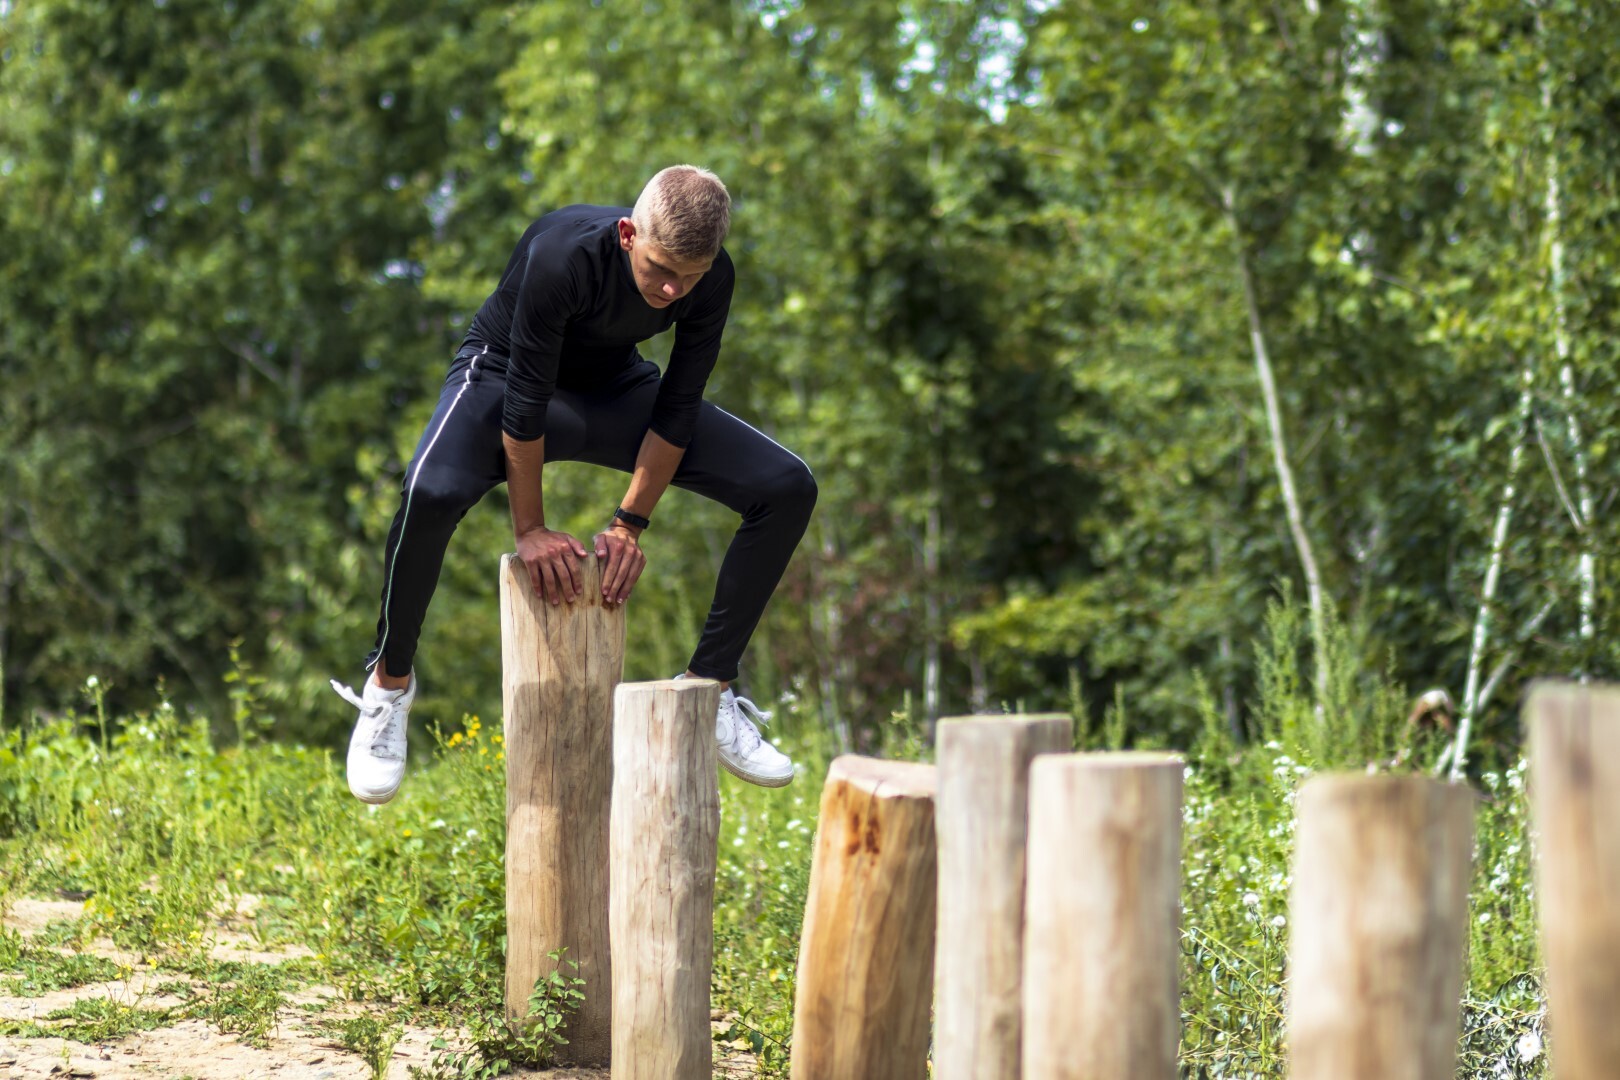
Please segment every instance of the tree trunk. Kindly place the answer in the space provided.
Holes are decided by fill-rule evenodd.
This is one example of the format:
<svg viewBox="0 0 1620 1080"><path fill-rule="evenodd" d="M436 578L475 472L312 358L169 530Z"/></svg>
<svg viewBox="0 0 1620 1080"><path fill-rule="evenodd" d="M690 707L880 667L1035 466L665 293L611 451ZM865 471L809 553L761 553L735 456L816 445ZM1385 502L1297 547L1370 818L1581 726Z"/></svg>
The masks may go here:
<svg viewBox="0 0 1620 1080"><path fill-rule="evenodd" d="M1463 778L1471 729L1478 712L1480 678L1490 631L1491 615L1506 549L1506 542L1516 496L1516 484L1530 427L1534 366L1527 359L1521 373L1521 390L1518 408L1518 424L1494 529L1491 553L1473 633L1462 705L1454 751L1451 755L1449 777L1454 783Z"/></svg>
<svg viewBox="0 0 1620 1080"><path fill-rule="evenodd" d="M552 605L534 593L526 568L515 554L501 560L500 592L502 625L504 730L507 764L507 826L506 865L508 940L505 1000L509 1019L525 1018L534 982L554 969L548 954L563 947L586 983L584 1005L566 1024L566 1059L577 1064L606 1064L610 1056L612 1003L609 934L609 822L612 793L612 694L622 676L625 622L623 610L602 604L598 559L588 555L580 566L582 596L572 603Z"/></svg>
<svg viewBox="0 0 1620 1080"><path fill-rule="evenodd" d="M1473 833L1473 793L1466 787L1414 776L1329 775L1313 778L1301 787L1290 912L1290 1076L1295 1080L1448 1080L1455 1077Z"/></svg>
<svg viewBox="0 0 1620 1080"><path fill-rule="evenodd" d="M937 895L934 766L845 755L832 762L823 792L799 956L791 1066L794 1080L922 1080L926 1076Z"/></svg>
<svg viewBox="0 0 1620 1080"><path fill-rule="evenodd" d="M1532 820L1538 832L1537 883L1550 1015L1552 1066L1559 1080L1596 1080L1613 1076L1620 1057L1620 962L1620 688L1543 683L1533 690L1526 709L1530 731Z"/></svg>
<svg viewBox="0 0 1620 1080"><path fill-rule="evenodd" d="M613 773L611 825L612 1074L619 1080L710 1080L713 1066L713 1041L710 1024L715 879L719 822L716 748L712 732L720 690L712 680L671 681L621 684L615 692L613 723Z"/></svg>
<svg viewBox="0 0 1620 1080"><path fill-rule="evenodd" d="M1263 398L1272 448L1290 531L1306 580L1315 656L1315 692L1317 719L1322 720L1329 687L1326 623L1326 604L1320 575L1289 462L1278 393L1265 342L1253 278L1235 210L1235 200L1230 187L1221 192L1227 220L1233 236L1247 314L1252 347Z"/></svg>

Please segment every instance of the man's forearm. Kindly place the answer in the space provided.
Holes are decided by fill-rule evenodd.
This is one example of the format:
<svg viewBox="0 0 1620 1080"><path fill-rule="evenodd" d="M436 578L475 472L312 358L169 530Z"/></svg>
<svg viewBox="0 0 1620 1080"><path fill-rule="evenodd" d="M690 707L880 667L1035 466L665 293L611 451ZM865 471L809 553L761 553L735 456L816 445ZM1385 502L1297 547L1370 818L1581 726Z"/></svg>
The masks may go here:
<svg viewBox="0 0 1620 1080"><path fill-rule="evenodd" d="M669 485L684 454L684 449L673 445L649 430L644 437L638 453L629 489L621 504L626 511L650 518L657 503Z"/></svg>
<svg viewBox="0 0 1620 1080"><path fill-rule="evenodd" d="M544 459L544 437L530 441L520 441L503 432L507 466L507 485L514 535L520 535L531 530L545 527L541 478Z"/></svg>

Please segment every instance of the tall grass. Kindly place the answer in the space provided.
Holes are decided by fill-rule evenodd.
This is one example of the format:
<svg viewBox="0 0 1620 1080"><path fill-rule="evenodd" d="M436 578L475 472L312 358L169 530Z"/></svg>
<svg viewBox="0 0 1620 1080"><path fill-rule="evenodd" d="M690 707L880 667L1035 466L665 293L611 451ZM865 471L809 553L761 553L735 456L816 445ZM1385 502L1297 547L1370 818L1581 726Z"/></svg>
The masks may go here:
<svg viewBox="0 0 1620 1080"><path fill-rule="evenodd" d="M241 673L232 685L234 744L211 744L206 720L169 709L113 720L92 683L81 713L0 731L0 906L20 896L85 896L82 917L52 930L49 940L80 948L101 935L174 971L196 972L219 929L218 912L247 894L257 898L251 929L263 947L306 945L315 957L291 969L293 978L329 984L401 1021L491 1030L500 1017L504 946L504 749L497 725L469 715L451 731L433 730L431 754L417 754L399 798L372 808L349 797L339 766L327 751L264 740L255 680ZM1213 699L1188 701L1189 726L1201 732L1187 752L1182 950L1183 1070L1188 1077L1282 1076L1284 1072L1287 912L1295 794L1301 779L1324 769L1405 770L1432 759L1423 734L1404 727L1405 693L1381 673L1358 666L1347 633L1335 627L1330 652L1334 683L1321 716L1299 665L1305 633L1300 611L1278 604L1259 652L1262 682L1250 709L1256 737L1236 745ZM783 695L776 733L805 770L790 788L768 792L723 778L716 916L715 1005L732 1018L723 1041L755 1050L766 1075L786 1075L796 959L820 786L833 750L814 702ZM1545 1064L1522 763L1482 776L1460 1076L1542 1077ZM926 758L919 728L902 708L883 729L884 754ZM1128 714L1116 705L1085 744L1130 744ZM30 943L0 937L0 967L26 967Z"/></svg>

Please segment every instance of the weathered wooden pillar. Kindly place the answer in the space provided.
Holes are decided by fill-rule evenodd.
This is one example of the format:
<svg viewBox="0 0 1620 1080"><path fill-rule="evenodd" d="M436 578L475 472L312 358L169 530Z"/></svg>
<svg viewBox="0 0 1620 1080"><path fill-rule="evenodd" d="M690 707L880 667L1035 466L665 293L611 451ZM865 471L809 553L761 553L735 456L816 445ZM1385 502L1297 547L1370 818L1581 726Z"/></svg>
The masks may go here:
<svg viewBox="0 0 1620 1080"><path fill-rule="evenodd" d="M613 1075L616 1080L711 1080L713 1063L710 998L713 952L713 916L719 813L714 723L721 686L710 679L620 684L615 695L613 744L612 851L610 917L613 973Z"/></svg>
<svg viewBox="0 0 1620 1080"><path fill-rule="evenodd" d="M1183 761L1174 755L1143 753L1040 755L1031 764L1023 986L1023 1076L1028 1080L1172 1080L1177 1075L1180 846Z"/></svg>
<svg viewBox="0 0 1620 1080"><path fill-rule="evenodd" d="M1299 797L1290 916L1289 1042L1292 1080L1451 1080L1455 1075L1473 827L1473 795L1468 788L1419 777L1357 774L1316 776L1302 786Z"/></svg>
<svg viewBox="0 0 1620 1080"><path fill-rule="evenodd" d="M937 890L934 810L935 772L933 765L893 762L846 755L833 761L824 787L799 955L791 1075L796 1080L919 1080L926 1076Z"/></svg>
<svg viewBox="0 0 1620 1080"><path fill-rule="evenodd" d="M1527 704L1530 728L1530 798L1539 839L1537 877L1541 930L1547 969L1551 1065L1558 1080L1591 1080L1614 1077L1620 1069L1620 687L1549 683L1535 686Z"/></svg>
<svg viewBox="0 0 1620 1080"><path fill-rule="evenodd" d="M565 1059L578 1064L607 1064L611 1050L610 1022L612 1009L608 921L608 863L612 765L612 693L622 676L625 623L622 609L603 605L597 559L587 555L582 564L583 594L576 602L554 605L533 593L527 570L516 555L502 557L500 581L502 627L504 728L507 771L506 869L508 937L506 996L508 1018L524 1018L535 980L553 969L548 953L563 947L585 981L585 1002L566 1027Z"/></svg>
<svg viewBox="0 0 1620 1080"><path fill-rule="evenodd" d="M1020 1076L1026 842L1029 806L1029 767L1036 754L1062 753L1073 749L1073 720L1063 713L1031 716L982 716L941 719L937 730L938 796L935 814L938 849L938 927L935 965L934 1080L1017 1080Z"/></svg>

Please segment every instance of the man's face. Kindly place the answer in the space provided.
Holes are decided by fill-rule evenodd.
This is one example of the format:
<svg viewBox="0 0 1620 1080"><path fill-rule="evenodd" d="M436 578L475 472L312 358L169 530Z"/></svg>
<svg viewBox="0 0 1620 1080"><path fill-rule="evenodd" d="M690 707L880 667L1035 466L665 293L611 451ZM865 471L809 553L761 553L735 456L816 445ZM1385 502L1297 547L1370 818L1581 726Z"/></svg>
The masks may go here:
<svg viewBox="0 0 1620 1080"><path fill-rule="evenodd" d="M689 261L676 259L660 246L639 235L631 218L621 218L618 224L621 247L628 253L632 273L639 291L648 304L656 308L663 308L689 293L712 265L713 260Z"/></svg>

